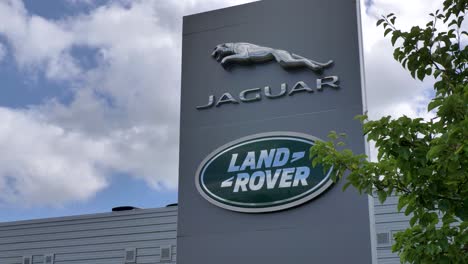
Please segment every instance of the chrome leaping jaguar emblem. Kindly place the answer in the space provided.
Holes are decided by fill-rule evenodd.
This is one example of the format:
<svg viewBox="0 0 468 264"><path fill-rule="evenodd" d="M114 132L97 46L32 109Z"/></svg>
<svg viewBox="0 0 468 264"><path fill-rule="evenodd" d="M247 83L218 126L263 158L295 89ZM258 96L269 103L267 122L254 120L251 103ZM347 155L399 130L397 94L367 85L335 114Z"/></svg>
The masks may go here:
<svg viewBox="0 0 468 264"><path fill-rule="evenodd" d="M220 62L223 67L226 67L231 64L252 63L261 63L275 60L284 68L299 68L304 67L316 72L320 72L325 68L330 67L334 62L331 60L325 63L321 63L284 50L275 49L267 47L264 47L249 43L225 43L223 44L217 45L212 54L215 59Z"/></svg>

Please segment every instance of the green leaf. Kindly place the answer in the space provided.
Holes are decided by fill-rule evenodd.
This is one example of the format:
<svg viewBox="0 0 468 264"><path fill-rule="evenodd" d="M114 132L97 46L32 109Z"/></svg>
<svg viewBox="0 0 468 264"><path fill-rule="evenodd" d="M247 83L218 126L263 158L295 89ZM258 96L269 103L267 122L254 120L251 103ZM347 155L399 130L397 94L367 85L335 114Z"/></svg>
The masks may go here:
<svg viewBox="0 0 468 264"><path fill-rule="evenodd" d="M458 16L457 25L459 29L461 27L464 20L464 18L465 17L461 16L459 18Z"/></svg>
<svg viewBox="0 0 468 264"><path fill-rule="evenodd" d="M448 27L450 27L454 25L457 25L457 21L458 20L454 19L448 24Z"/></svg>
<svg viewBox="0 0 468 264"><path fill-rule="evenodd" d="M417 76L419 80L423 81L425 77L425 71L423 70L418 70L417 72Z"/></svg>
<svg viewBox="0 0 468 264"><path fill-rule="evenodd" d="M368 119L368 116L366 115L358 115L354 117L355 120L359 120L361 123L365 123L363 122Z"/></svg>
<svg viewBox="0 0 468 264"><path fill-rule="evenodd" d="M348 189L348 187L352 185L352 183L348 181L349 182L345 183L342 189L344 191Z"/></svg>
<svg viewBox="0 0 468 264"><path fill-rule="evenodd" d="M379 19L376 24L376 26L380 26L385 20L383 19Z"/></svg>
<svg viewBox="0 0 468 264"><path fill-rule="evenodd" d="M399 34L395 34L397 33L395 32L392 37L391 40L391 41L393 47L400 36Z"/></svg>
<svg viewBox="0 0 468 264"><path fill-rule="evenodd" d="M407 216L411 214L414 210L415 208L415 204L411 203L409 204L408 204L405 210L404 214Z"/></svg>
<svg viewBox="0 0 468 264"><path fill-rule="evenodd" d="M389 34L392 30L393 29L389 28L385 30L384 35L385 36Z"/></svg>
<svg viewBox="0 0 468 264"><path fill-rule="evenodd" d="M397 209L399 213L403 208L405 205L406 207L407 202L407 198L403 197L400 197L398 201Z"/></svg>
<svg viewBox="0 0 468 264"><path fill-rule="evenodd" d="M366 161L351 152L331 150L342 171L350 170L347 186L353 186L360 192L368 193L374 191L380 202L384 201L388 195L401 195L396 208L411 216L410 227L397 234L392 250L399 253L400 260L404 263L466 263L466 246L468 242L468 197L467 187L468 150L467 131L468 95L467 74L468 45L464 38L468 35L467 29L462 30L461 26L468 10L468 2L464 0L444 0L440 9L430 15L435 18L423 28L415 25L408 30L401 30L395 27L396 16L392 13L378 21L378 26L383 26L384 35L394 47L393 56L414 79L425 80L428 76L436 79L431 92L433 99L426 102L427 109L432 117L428 119L404 117L398 118L386 117L375 120L362 119L364 135L376 145L378 162ZM415 88L408 83L408 92ZM429 87L432 82L426 82L424 86ZM443 219L439 226L439 217Z"/></svg>
<svg viewBox="0 0 468 264"><path fill-rule="evenodd" d="M428 105L428 111L431 111L437 107L439 107L440 106L442 102L439 100L435 100L431 101Z"/></svg>
<svg viewBox="0 0 468 264"><path fill-rule="evenodd" d="M427 76L433 75L432 74L432 68L427 68L425 74Z"/></svg>
<svg viewBox="0 0 468 264"><path fill-rule="evenodd" d="M377 192L379 201L382 205L386 200L387 198L387 193L384 191L379 191Z"/></svg>
<svg viewBox="0 0 468 264"><path fill-rule="evenodd" d="M429 160L430 159L434 158L439 155L440 152L444 151L446 147L443 145L436 145L429 149L426 156Z"/></svg>
<svg viewBox="0 0 468 264"><path fill-rule="evenodd" d="M408 60L408 58L404 58L406 59L403 59L401 63L404 68L406 68Z"/></svg>

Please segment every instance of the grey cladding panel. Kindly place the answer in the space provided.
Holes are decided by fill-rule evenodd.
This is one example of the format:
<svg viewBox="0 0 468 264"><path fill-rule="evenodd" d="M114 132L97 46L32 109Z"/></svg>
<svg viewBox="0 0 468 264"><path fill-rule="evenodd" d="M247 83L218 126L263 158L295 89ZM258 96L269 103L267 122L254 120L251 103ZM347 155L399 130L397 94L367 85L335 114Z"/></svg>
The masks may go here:
<svg viewBox="0 0 468 264"><path fill-rule="evenodd" d="M114 264L125 263L125 249L136 249L135 262L126 262L135 264L158 263L160 255L160 246L172 245L173 261L176 253L176 236L177 208L160 208L125 212L90 215L5 223L0 223L0 264L22 264L23 256L35 256L30 264L44 264L45 259L48 255L53 254L53 264L59 264L71 263L76 264Z"/></svg>
<svg viewBox="0 0 468 264"><path fill-rule="evenodd" d="M120 215L116 213L106 213L91 215L85 215L68 217L64 217L45 219L22 221L6 223L0 223L0 231L5 232L3 231L19 230L22 232L31 228L35 229L49 227L54 228L58 228L65 226L67 230L77 224L81 228L87 229L86 224L90 224L94 225L98 223L105 225L110 223L113 224L129 220L136 220L152 218L156 218L174 215L177 215L177 210L172 209L161 213L161 209L146 209L137 211L127 212Z"/></svg>
<svg viewBox="0 0 468 264"><path fill-rule="evenodd" d="M382 259L379 259L379 264L401 264L400 259L398 258L386 258Z"/></svg>
<svg viewBox="0 0 468 264"><path fill-rule="evenodd" d="M391 248L387 247L388 248L380 248L377 250L379 258L381 259L398 258L399 258L397 254L396 253L392 253Z"/></svg>
<svg viewBox="0 0 468 264"><path fill-rule="evenodd" d="M356 8L356 1L344 0L267 0L237 7L185 17L184 22L181 109L181 123L179 185L178 264L204 263L208 264L267 263L271 264L296 263L309 263L312 259L318 263L354 263L367 264L371 262L370 229L367 196L360 196L353 190L342 192L340 183L310 202L292 209L273 213L251 215L228 211L210 204L195 189L195 173L200 163L209 153L228 142L254 134L277 131L285 131L305 133L325 140L332 129L349 135L349 147L357 153L364 153L364 143L360 124L352 118L362 112L362 105ZM320 62L335 61L334 66L319 74L306 70L285 70L275 62L247 65L233 65L226 70L210 56L214 48L219 44L229 42L247 42L266 47L286 50ZM271 87L275 92L279 91L281 84L286 83L290 88L299 81L303 81L313 87L318 79L331 75L339 76L341 89L326 88L320 91L272 99L264 98L256 102L227 105L199 111L195 107L207 103L209 95L220 96L227 91L236 97L245 89Z"/></svg>
<svg viewBox="0 0 468 264"><path fill-rule="evenodd" d="M391 196L382 204L375 198L374 208L376 224L376 228L377 242L382 242L377 244L377 252L378 264L395 264L400 263L400 259L396 253L392 253L391 248L393 241L393 235L397 232L405 229L409 227L409 222L410 216L404 216L404 209L399 213L397 208L398 200L398 196Z"/></svg>

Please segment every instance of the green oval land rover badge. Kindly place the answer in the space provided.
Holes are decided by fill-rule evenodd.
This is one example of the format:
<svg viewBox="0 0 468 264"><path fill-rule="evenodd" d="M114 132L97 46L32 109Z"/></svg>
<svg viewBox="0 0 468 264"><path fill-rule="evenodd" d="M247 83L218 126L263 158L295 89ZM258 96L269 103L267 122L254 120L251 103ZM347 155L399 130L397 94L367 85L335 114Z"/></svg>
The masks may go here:
<svg viewBox="0 0 468 264"><path fill-rule="evenodd" d="M309 156L309 149L319 139L305 134L287 132L273 132L259 134L243 138L227 144L214 151L202 162L197 171L196 178L196 186L201 195L210 202L223 208L239 212L254 213L268 212L282 210L296 206L311 200L332 185L330 178L331 169L325 173L320 165L313 168Z"/></svg>

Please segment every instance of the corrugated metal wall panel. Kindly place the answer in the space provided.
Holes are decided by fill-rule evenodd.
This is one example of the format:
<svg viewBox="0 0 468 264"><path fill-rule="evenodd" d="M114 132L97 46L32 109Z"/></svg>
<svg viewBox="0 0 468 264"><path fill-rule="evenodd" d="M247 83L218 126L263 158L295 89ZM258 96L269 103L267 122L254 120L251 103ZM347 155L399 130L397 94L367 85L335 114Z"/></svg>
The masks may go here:
<svg viewBox="0 0 468 264"><path fill-rule="evenodd" d="M385 248L380 248L377 250L379 257L383 259L394 258L398 258L398 255L396 253L392 253L390 246Z"/></svg>
<svg viewBox="0 0 468 264"><path fill-rule="evenodd" d="M143 226L154 225L154 220L157 219L159 224L167 224L174 223L177 217L176 213L170 213L173 215L161 216L157 216L155 215L151 217L128 219L122 219L116 218L112 221L103 222L77 223L72 223L64 225L57 224L56 226L40 226L39 223L37 227L23 226L20 225L20 229L15 227L10 229L0 229L0 239L4 237L12 236L25 235L34 235L45 234L44 230L47 230L47 233L59 233L63 232L67 233L75 231L88 231L108 229L115 229L127 227L129 226L134 227Z"/></svg>
<svg viewBox="0 0 468 264"><path fill-rule="evenodd" d="M12 236L0 237L0 247L5 244L19 243L23 241L27 238L28 243L35 242L43 242L50 239L57 240L83 239L88 238L108 236L126 235L135 234L141 234L153 232L165 232L172 231L176 230L176 223L168 223L166 224L160 224L128 227L114 228L93 229L85 231L72 231L68 232L64 231L57 233L49 232L51 233L46 233L30 235L29 234Z"/></svg>
<svg viewBox="0 0 468 264"><path fill-rule="evenodd" d="M97 252L113 250L115 248L139 248L148 247L148 245L158 247L168 245L176 245L176 238L172 239L160 240L151 240L137 241L118 243L113 243L97 245L92 244L88 245L74 246L73 249L74 249L73 254L76 254L88 252ZM24 256L30 254L36 255L45 254L44 252L66 254L70 251L69 247L65 246L66 247L44 247L36 249L27 249L13 250L0 252L0 261L4 257Z"/></svg>
<svg viewBox="0 0 468 264"><path fill-rule="evenodd" d="M163 262L167 263L175 263L176 248L177 207L147 209L70 217L66 217L6 223L0 223L0 264L22 264L23 256L33 256L33 264L43 264L45 254L55 254L54 263L59 264L69 263L78 264L124 264L125 249L136 248L136 264L155 263L160 263L160 247L172 245L173 262Z"/></svg>
<svg viewBox="0 0 468 264"><path fill-rule="evenodd" d="M398 257L396 258L380 258L379 260L379 264L399 264L401 263L399 258Z"/></svg>
<svg viewBox="0 0 468 264"><path fill-rule="evenodd" d="M125 212L120 212L104 213L92 215L85 215L65 217L54 218L35 220L20 221L14 222L0 223L0 231L9 230L18 230L16 229L24 230L28 228L40 228L53 226L57 227L62 226L67 226L73 224L79 224L103 222L109 222L133 220L138 219L153 218L171 215L177 215L177 209L172 208L168 208L167 211L155 211L159 209L143 209ZM160 208L159 210L166 209L164 208Z"/></svg>
<svg viewBox="0 0 468 264"><path fill-rule="evenodd" d="M160 246L172 245L172 262L163 262L171 264L176 262L177 207L172 208L148 209L124 212L47 219L6 223L0 223L0 264L22 264L22 256L33 256L33 264L43 264L45 254L55 254L55 264L69 263L78 264L108 264L124 263L125 248L137 248L137 264L149 264L160 263ZM391 234L409 227L409 217L397 211L398 197L391 197L382 205L375 199L376 234L387 232ZM400 263L397 255L391 252L391 244L383 246L377 245L378 264L387 264Z"/></svg>
<svg viewBox="0 0 468 264"><path fill-rule="evenodd" d="M398 204L398 197L396 196L390 196L392 197L388 197L386 201L382 204L380 203L378 198L375 197L374 200L374 204L381 206L382 205L394 205Z"/></svg>
<svg viewBox="0 0 468 264"><path fill-rule="evenodd" d="M395 209L394 213L378 214L376 212L375 219L376 223L387 223L404 222L408 222L409 218L410 217L406 216L402 213L398 213L396 206L395 205Z"/></svg>
<svg viewBox="0 0 468 264"><path fill-rule="evenodd" d="M404 208L401 213L397 211L398 197L396 196L392 196L387 199L382 205L376 197L374 200L374 209L375 217L376 233L377 235L385 233L389 234L389 244L377 244L377 252L378 264L400 264L400 259L396 253L392 253L391 248L392 243L393 245L393 234L401 230L403 230L409 227L410 216L404 216Z"/></svg>

